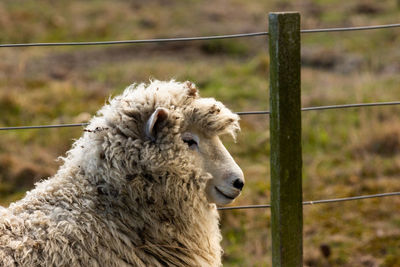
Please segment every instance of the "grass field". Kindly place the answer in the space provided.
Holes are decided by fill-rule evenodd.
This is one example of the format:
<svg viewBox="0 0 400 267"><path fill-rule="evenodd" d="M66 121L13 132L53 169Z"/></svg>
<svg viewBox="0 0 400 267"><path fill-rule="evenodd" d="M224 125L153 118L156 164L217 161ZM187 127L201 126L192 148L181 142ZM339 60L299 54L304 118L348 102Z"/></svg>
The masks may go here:
<svg viewBox="0 0 400 267"><path fill-rule="evenodd" d="M202 96L212 96L223 102L235 111L258 110L268 109L269 60L266 37L255 37L242 39L181 43L84 47L32 48L0 48L0 126L9 126L84 122L100 108L110 95L116 95L132 82L145 82L151 78L163 80L167 79L190 80L197 84ZM106 1L35 1L5 0L0 3L0 43L116 40L196 36L265 31L267 27L267 13L273 11L296 10L302 12L302 29L399 23L400 5L396 0L366 0L344 1L320 0L286 1L226 0L202 1L198 0ZM303 113L303 193L305 201L386 192L400 191L400 106L340 110L312 111ZM400 28L393 29L340 33L302 34L302 103L304 107L322 105L400 100ZM304 266L400 266L400 197L384 198L304 207ZM54 174L58 166L57 157L64 155L74 140L82 134L82 128L70 128L0 132L0 204L6 206L11 202L21 198L38 181ZM228 138L224 139L226 145L245 173L246 183L242 196L233 204L237 205L269 203L269 121L266 115L243 116L241 122L242 131L236 144ZM221 211L225 266L270 266L271 258L270 210L265 210Z"/></svg>

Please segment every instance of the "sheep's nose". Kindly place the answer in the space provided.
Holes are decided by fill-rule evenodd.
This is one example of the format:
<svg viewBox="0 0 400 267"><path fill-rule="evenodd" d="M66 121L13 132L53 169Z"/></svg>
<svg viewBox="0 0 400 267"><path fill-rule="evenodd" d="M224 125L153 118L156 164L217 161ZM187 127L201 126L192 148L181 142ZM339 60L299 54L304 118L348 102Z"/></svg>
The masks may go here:
<svg viewBox="0 0 400 267"><path fill-rule="evenodd" d="M233 182L233 186L238 189L241 190L242 190L242 189L244 185L244 183L242 179L237 179Z"/></svg>

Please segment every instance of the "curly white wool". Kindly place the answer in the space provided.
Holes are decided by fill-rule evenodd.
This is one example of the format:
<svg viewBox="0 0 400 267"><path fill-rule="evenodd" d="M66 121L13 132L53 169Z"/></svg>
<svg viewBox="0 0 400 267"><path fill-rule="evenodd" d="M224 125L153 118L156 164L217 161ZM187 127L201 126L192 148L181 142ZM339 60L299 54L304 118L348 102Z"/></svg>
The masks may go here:
<svg viewBox="0 0 400 267"><path fill-rule="evenodd" d="M182 133L190 129L195 129L210 137L228 133L234 136L239 129L238 116L227 109L223 104L210 98L200 98L194 85L189 82L183 83L154 81L149 84L132 85L125 90L123 94L110 100L90 122L81 138L77 140L64 159L64 163L55 176L37 184L35 189L27 193L24 199L10 205L8 209L0 208L0 266L220 266L222 251L220 245L219 217L215 206L206 199L205 187L212 176L200 166L181 138ZM145 132L146 123L157 108L163 108L168 113L161 122L154 125L154 139L148 137Z"/></svg>

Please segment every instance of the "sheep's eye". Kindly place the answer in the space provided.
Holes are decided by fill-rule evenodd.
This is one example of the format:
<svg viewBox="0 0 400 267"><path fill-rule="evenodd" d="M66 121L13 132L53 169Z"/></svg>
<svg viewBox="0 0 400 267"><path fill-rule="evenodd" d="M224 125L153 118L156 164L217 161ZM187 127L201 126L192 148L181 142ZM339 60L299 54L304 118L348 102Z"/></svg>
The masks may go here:
<svg viewBox="0 0 400 267"><path fill-rule="evenodd" d="M198 138L197 136L191 133L187 132L185 132L184 134L183 132L182 138L183 142L185 142L188 146L190 149L197 150L198 148L199 143Z"/></svg>
<svg viewBox="0 0 400 267"><path fill-rule="evenodd" d="M189 147L196 146L198 145L196 141L192 139L188 140L183 140Z"/></svg>

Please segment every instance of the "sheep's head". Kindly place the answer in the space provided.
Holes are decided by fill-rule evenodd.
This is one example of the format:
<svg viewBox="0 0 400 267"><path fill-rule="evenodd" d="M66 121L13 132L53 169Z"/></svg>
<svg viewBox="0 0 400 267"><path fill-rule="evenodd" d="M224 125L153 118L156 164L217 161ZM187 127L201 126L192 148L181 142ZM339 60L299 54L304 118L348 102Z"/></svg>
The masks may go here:
<svg viewBox="0 0 400 267"><path fill-rule="evenodd" d="M120 174L111 177L124 177L126 173L133 188L138 180L131 177L148 177L148 174L159 177L167 173L172 174L183 179L192 179L196 176L200 190L204 190L209 202L224 205L233 201L240 193L244 184L243 172L235 162L218 137L224 134L229 134L235 137L236 132L240 130L238 115L233 113L221 103L212 98L200 98L194 85L190 82L180 83L174 81L166 82L154 81L149 84L134 85L125 90L123 94L112 99L109 104L103 107L91 122L86 131L90 138L95 138L101 145L101 149L98 153L99 161L103 158L105 163L109 165L107 168Z"/></svg>
<svg viewBox="0 0 400 267"><path fill-rule="evenodd" d="M162 138L162 134L158 134L172 117L175 116L175 120L181 116L181 120L179 120L178 134L180 141L182 150L189 155L193 162L205 172L210 173L212 177L207 183L206 189L206 194L209 201L218 205L225 205L231 203L240 193L244 185L244 178L243 173L222 143L219 136L223 134L230 134L234 137L239 128L238 121L239 117L228 109L221 103L211 98L199 98L196 89L193 84L187 82L184 86L185 90L182 102L177 105L168 105L156 107L146 122L145 133L147 138L154 141L158 138Z"/></svg>

